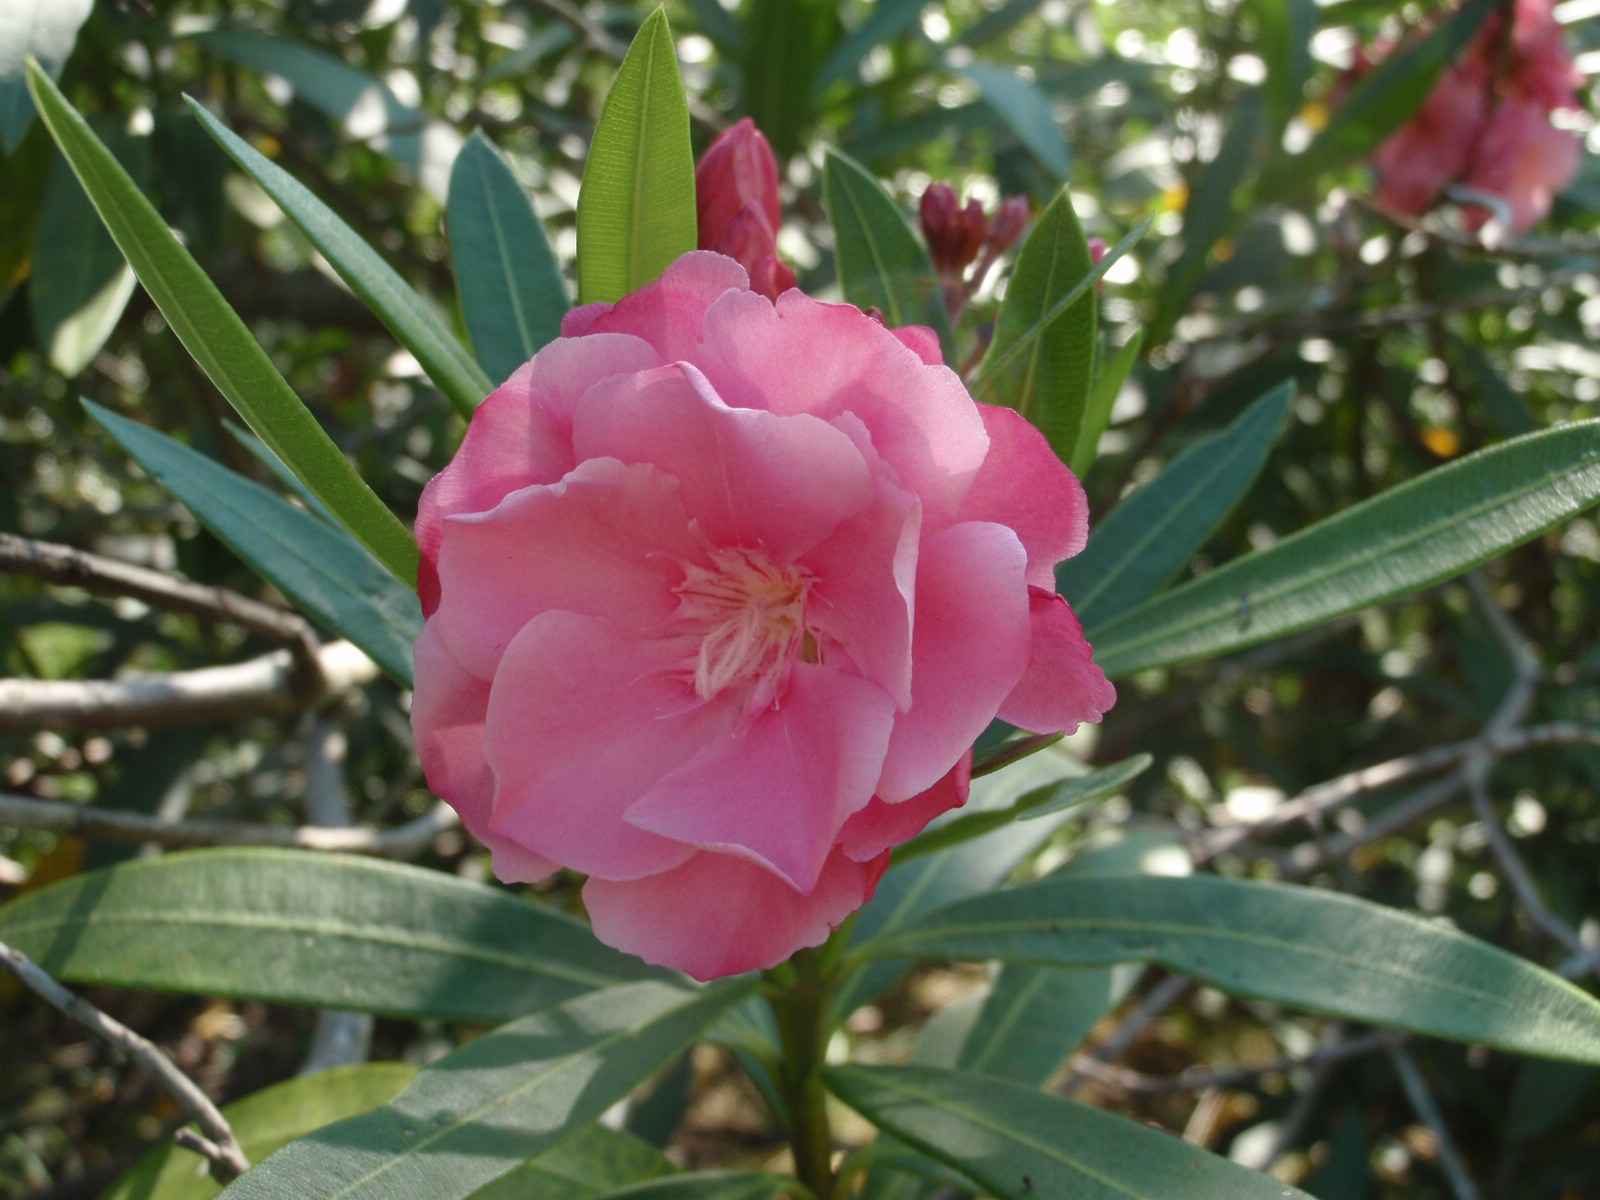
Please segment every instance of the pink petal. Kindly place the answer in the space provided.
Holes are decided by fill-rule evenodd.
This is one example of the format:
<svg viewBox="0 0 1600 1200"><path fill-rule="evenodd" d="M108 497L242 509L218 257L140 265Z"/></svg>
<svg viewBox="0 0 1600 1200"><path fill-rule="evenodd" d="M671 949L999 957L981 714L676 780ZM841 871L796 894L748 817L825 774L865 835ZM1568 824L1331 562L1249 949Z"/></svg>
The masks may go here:
<svg viewBox="0 0 1600 1200"><path fill-rule="evenodd" d="M660 779L627 811L626 820L639 827L708 850L745 858L776 873L797 890L807 893L815 886L841 825L871 799L894 719L894 703L880 688L862 679L816 665L798 663L779 705L760 711L705 748L696 757Z"/></svg>
<svg viewBox="0 0 1600 1200"><path fill-rule="evenodd" d="M722 399L731 406L765 409L782 415L809 413L829 421L847 411L859 417L870 431L873 445L903 483L922 497L926 519L936 527L949 522L987 450L987 441L976 406L952 370L927 365L888 330L852 306L822 304L794 289L781 295L775 305L749 292L728 292L709 308L705 318L705 343L695 359Z"/></svg>
<svg viewBox="0 0 1600 1200"><path fill-rule="evenodd" d="M516 490L488 513L463 514L446 521L440 561L448 587L432 620L443 643L465 668L482 678L491 678L507 645L534 615L553 608L598 615L635 629L657 626L671 616L679 603L672 590L684 578L678 561L699 555L674 479L649 465L628 466L611 459L592 459L579 465L557 484Z"/></svg>
<svg viewBox="0 0 1600 1200"><path fill-rule="evenodd" d="M1089 507L1080 481L1056 454L1040 431L1013 409L984 404L978 404L990 442L989 452L962 504L958 519L996 522L1013 528L1028 554L1028 583L1053 589L1055 564L1080 552L1087 541Z"/></svg>
<svg viewBox="0 0 1600 1200"><path fill-rule="evenodd" d="M1457 179L1470 163L1486 112L1488 90L1482 71L1471 65L1452 67L1443 74L1416 115L1378 147L1372 160L1380 179L1374 198L1384 207L1403 214L1419 214L1431 207L1446 186Z"/></svg>
<svg viewBox="0 0 1600 1200"><path fill-rule="evenodd" d="M1000 719L1035 733L1073 732L1081 722L1097 723L1116 701L1116 691L1092 659L1092 650L1082 634L1081 625L1064 598L1039 588L1029 588L1032 635L1032 657L1025 674L999 710Z"/></svg>
<svg viewBox="0 0 1600 1200"><path fill-rule="evenodd" d="M710 251L693 251L680 256L657 280L617 301L610 311L597 315L587 327L586 335L607 332L632 334L652 344L665 361L696 360L707 308L729 289L747 293L749 282L745 269L732 259Z"/></svg>
<svg viewBox="0 0 1600 1200"><path fill-rule="evenodd" d="M967 522L923 539L917 570L911 709L897 719L877 794L888 802L903 801L931 787L956 764L996 713L1029 664L1030 636L1024 551L1011 529L996 524Z"/></svg>
<svg viewBox="0 0 1600 1200"><path fill-rule="evenodd" d="M1582 142L1574 132L1554 128L1538 101L1503 99L1486 124L1472 171L1465 180L1466 185L1502 197L1512 209L1512 233L1524 234L1550 212L1555 195L1570 185L1577 175L1582 161Z"/></svg>
<svg viewBox="0 0 1600 1200"><path fill-rule="evenodd" d="M426 624L415 646L415 685L411 713L415 744L431 789L457 811L467 831L491 849L495 874L505 882L535 882L554 872L558 866L489 831L495 781L484 754L484 722L490 694L489 685L465 672L443 649L432 623Z"/></svg>
<svg viewBox="0 0 1600 1200"><path fill-rule="evenodd" d="M802 562L817 578L807 615L817 629L838 643L860 673L887 691L901 711L910 707L912 675L912 624L921 511L915 496L886 478L879 477L875 500L847 520L827 539L806 554Z"/></svg>
<svg viewBox="0 0 1600 1200"><path fill-rule="evenodd" d="M839 835L838 846L846 856L856 861L869 861L886 851L915 837L935 818L966 803L969 796L973 754L970 747L953 769L927 790L906 800L891 804L877 797L848 820Z"/></svg>
<svg viewBox="0 0 1600 1200"><path fill-rule="evenodd" d="M431 614L439 601L437 565L444 518L458 513L488 511L510 492L526 486L557 481L574 465L568 418L573 404L595 381L616 373L636 371L659 365L660 358L648 344L634 338L612 335L583 343L563 339L550 343L529 363L520 368L474 411L465 439L448 466L428 483L420 500L416 527L421 553L419 588L425 614Z"/></svg>
<svg viewBox="0 0 1600 1200"><path fill-rule="evenodd" d="M905 346L916 354L927 366L944 366L943 354L937 334L932 328L918 325L896 327L890 330L891 334Z"/></svg>
<svg viewBox="0 0 1600 1200"><path fill-rule="evenodd" d="M888 861L886 855L871 863L857 863L835 852L811 893L800 894L771 872L740 858L702 851L675 869L632 881L612 882L591 878L582 892L597 936L609 945L703 980L775 966L801 948L820 944L848 915L869 899Z"/></svg>
<svg viewBox="0 0 1600 1200"><path fill-rule="evenodd" d="M680 481L682 506L714 545L762 546L777 559L789 560L813 546L872 499L873 487L865 461L848 436L813 416L779 417L767 412L728 408L694 367L683 363L613 380L592 389L574 413L574 442L579 458L610 457L629 463L650 463Z"/></svg>
<svg viewBox="0 0 1600 1200"><path fill-rule="evenodd" d="M694 853L693 849L626 822L624 812L657 781L727 731L735 710L726 705L702 704L672 667L683 648L660 640L638 638L601 619L564 612L546 612L532 619L508 647L493 683L487 713L485 750L498 781L491 830L572 869L611 879L627 879L671 869Z"/></svg>
<svg viewBox="0 0 1600 1200"><path fill-rule="evenodd" d="M565 338L578 338L587 334L596 319L612 310L614 306L611 302L597 302L575 307L564 314L561 327L561 336Z"/></svg>

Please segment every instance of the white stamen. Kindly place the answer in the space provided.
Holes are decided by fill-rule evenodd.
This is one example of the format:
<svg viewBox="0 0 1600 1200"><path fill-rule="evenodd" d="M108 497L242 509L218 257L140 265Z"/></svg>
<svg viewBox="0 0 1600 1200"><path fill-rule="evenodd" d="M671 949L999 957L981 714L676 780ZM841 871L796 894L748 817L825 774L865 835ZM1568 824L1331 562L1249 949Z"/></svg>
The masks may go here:
<svg viewBox="0 0 1600 1200"><path fill-rule="evenodd" d="M676 617L701 632L700 648L692 666L696 694L707 701L734 684L747 683L752 687L745 706L751 712L775 703L796 656L809 648L804 608L813 577L804 568L793 565L779 566L760 551L741 548L713 548L708 551L712 566L684 563L685 581L676 588L681 603Z"/></svg>

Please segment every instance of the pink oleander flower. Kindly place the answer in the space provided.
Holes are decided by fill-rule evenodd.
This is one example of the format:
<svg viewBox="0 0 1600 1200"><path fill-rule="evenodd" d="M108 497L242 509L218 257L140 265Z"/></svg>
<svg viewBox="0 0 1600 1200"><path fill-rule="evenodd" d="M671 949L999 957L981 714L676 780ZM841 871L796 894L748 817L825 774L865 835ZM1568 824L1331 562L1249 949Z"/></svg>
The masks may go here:
<svg viewBox="0 0 1600 1200"><path fill-rule="evenodd" d="M1552 127L1539 102L1507 98L1501 101L1487 122L1480 139L1475 162L1463 182L1469 188L1501 197L1511 210L1511 228L1514 233L1525 233L1550 211L1555 196L1572 183L1581 168L1582 144L1576 133ZM1462 215L1468 227L1477 228L1488 219L1489 211L1469 205Z"/></svg>
<svg viewBox="0 0 1600 1200"><path fill-rule="evenodd" d="M766 138L748 117L718 135L703 155L696 167L698 247L732 257L747 269L752 289L772 299L797 284L793 271L777 257L776 234L783 221L776 159Z"/></svg>
<svg viewBox="0 0 1600 1200"><path fill-rule="evenodd" d="M1378 205L1400 214L1421 215L1435 204L1446 187L1461 177L1473 160L1489 100L1487 69L1475 59L1446 69L1416 115L1379 146L1372 159L1379 178L1375 196Z"/></svg>
<svg viewBox="0 0 1600 1200"><path fill-rule="evenodd" d="M890 330L852 306L823 304L791 289L773 301L751 290L744 269L727 257L695 251L637 294L570 312L562 333L479 407L455 459L425 490L418 518L425 628L417 645L412 724L430 784L489 848L501 879L529 882L561 866L588 874L584 897L598 937L612 945L703 979L770 966L819 941L871 895L892 848L965 799L973 740L996 715L1031 731L1069 730L1099 717L1116 699L1053 580L1053 565L1083 547L1087 516L1081 485L1018 413L973 402L926 329Z"/></svg>

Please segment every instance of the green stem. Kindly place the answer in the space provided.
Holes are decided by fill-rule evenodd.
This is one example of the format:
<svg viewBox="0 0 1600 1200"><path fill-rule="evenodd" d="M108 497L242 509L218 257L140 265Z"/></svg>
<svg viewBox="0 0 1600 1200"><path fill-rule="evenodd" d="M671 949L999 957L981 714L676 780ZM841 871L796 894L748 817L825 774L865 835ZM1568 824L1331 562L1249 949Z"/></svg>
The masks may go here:
<svg viewBox="0 0 1600 1200"><path fill-rule="evenodd" d="M777 1075L777 1086L784 1102L797 1177L820 1200L828 1200L832 1186L832 1142L826 1106L826 1093L817 1072L824 1064L828 1038L827 1017L834 976L824 971L817 950L802 950L784 965L793 969L779 982L779 972L769 972L766 994L777 1024L781 1054Z"/></svg>

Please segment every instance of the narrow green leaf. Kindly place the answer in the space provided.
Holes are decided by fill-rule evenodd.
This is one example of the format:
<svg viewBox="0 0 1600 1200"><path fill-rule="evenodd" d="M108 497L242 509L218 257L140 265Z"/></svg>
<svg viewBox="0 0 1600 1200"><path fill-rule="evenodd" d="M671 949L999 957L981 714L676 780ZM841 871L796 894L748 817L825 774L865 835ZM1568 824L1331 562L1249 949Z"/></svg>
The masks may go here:
<svg viewBox="0 0 1600 1200"><path fill-rule="evenodd" d="M1312 69L1311 40L1318 24L1318 7L1315 0L1253 0L1251 7L1255 13L1261 50L1267 64L1266 94L1270 128L1280 133L1301 108Z"/></svg>
<svg viewBox="0 0 1600 1200"><path fill-rule="evenodd" d="M325 114L350 138L375 147L415 173L421 170L424 115L417 108L401 103L392 90L379 79L350 65L344 59L278 33L258 33L244 28L221 28L194 34L191 40L234 63L287 82L297 99Z"/></svg>
<svg viewBox="0 0 1600 1200"><path fill-rule="evenodd" d="M1017 331L1005 348L997 351L993 344L970 381L974 394L982 398L992 393L988 377L1018 370L1037 353L1043 354L1039 344L1058 320L1084 298L1104 276L1143 236L1153 222L1154 217L1147 217L1108 251L1101 261L1064 291L1027 326Z"/></svg>
<svg viewBox="0 0 1600 1200"><path fill-rule="evenodd" d="M1388 56L1379 66L1357 82L1332 115L1328 123L1300 155L1281 159L1261 189L1268 194L1312 182L1320 173L1366 156L1416 113L1441 74L1476 35L1491 12L1498 6L1498 0L1470 0L1425 36Z"/></svg>
<svg viewBox="0 0 1600 1200"><path fill-rule="evenodd" d="M1116 400L1138 360L1144 341L1144 332L1141 328L1105 361L1096 377L1088 398L1077 446L1069 466L1081 478L1085 476L1094 462L1101 437L1108 426Z"/></svg>
<svg viewBox="0 0 1600 1200"><path fill-rule="evenodd" d="M195 99L188 98L189 105L202 125L245 173L259 184L405 348L412 353L428 375L463 415L469 416L494 385L464 347L415 292L369 245L308 189L237 136Z"/></svg>
<svg viewBox="0 0 1600 1200"><path fill-rule="evenodd" d="M238 443L251 453L273 476L280 484L302 502L308 510L333 526L338 527L338 521L315 496L271 451L268 447L246 429L231 420L224 419L223 424Z"/></svg>
<svg viewBox="0 0 1600 1200"><path fill-rule="evenodd" d="M829 55L817 75L815 89L818 94L832 85L851 76L859 64L876 46L900 37L918 21L925 4L920 0L882 0L871 8L858 26L842 39Z"/></svg>
<svg viewBox="0 0 1600 1200"><path fill-rule="evenodd" d="M903 926L918 914L958 898L979 893L999 885L1026 858L1040 848L1060 824L1059 820L1046 820L1025 824L1009 821L981 837L891 866L870 901L860 910L851 934L852 945ZM968 802L954 819L970 814L1009 808L1017 798L1069 776L1079 765L1062 751L1051 749L1026 758L1005 769L973 781ZM856 970L841 985L834 999L833 1017L841 1022L856 1008L870 1001L904 972L904 964L874 963Z"/></svg>
<svg viewBox="0 0 1600 1200"><path fill-rule="evenodd" d="M1020 77L1013 69L991 65L974 63L954 70L977 85L985 103L1058 183L1065 180L1070 169L1067 143L1053 112L1050 99L1034 84Z"/></svg>
<svg viewBox="0 0 1600 1200"><path fill-rule="evenodd" d="M470 1200L592 1200L622 1188L676 1172L676 1168L658 1149L631 1135L592 1124L564 1137L555 1146L537 1155L473 1193Z"/></svg>
<svg viewBox="0 0 1600 1200"><path fill-rule="evenodd" d="M1095 267L1068 193L1064 187L1034 224L1021 248L996 320L994 337L984 358L977 399L1014 408L1042 431L1063 460L1070 462L1078 451L1092 381L1098 299L1086 288L1077 300L1046 323L1043 319Z"/></svg>
<svg viewBox="0 0 1600 1200"><path fill-rule="evenodd" d="M404 1063L372 1063L326 1070L269 1087L221 1109L249 1162L258 1163L292 1141L333 1122L364 1113L391 1100L416 1074L416 1068ZM209 1200L223 1190L200 1165L194 1154L166 1141L150 1151L103 1195L99 1200Z"/></svg>
<svg viewBox="0 0 1600 1200"><path fill-rule="evenodd" d="M1588 421L1515 438L1443 466L1288 537L1269 549L1248 554L1093 629L1097 661L1111 677L1221 654L1302 629L1445 580L1540 534L1600 500L1600 421Z"/></svg>
<svg viewBox="0 0 1600 1200"><path fill-rule="evenodd" d="M1228 991L1311 1011L1537 1056L1600 1063L1600 1002L1540 967L1445 926L1338 892L1210 877L1123 876L1084 879L1056 878L958 901L869 940L855 951L866 957L919 957L985 959L1065 965L1103 965L1125 961L1150 961Z"/></svg>
<svg viewBox="0 0 1600 1200"><path fill-rule="evenodd" d="M1016 1083L973 1074L908 1067L827 1067L823 1079L834 1093L880 1127L975 1180L983 1193L1001 1200L1038 1200L1043 1197L1083 1200L1196 1200L1213 1197L1231 1200L1314 1200L1298 1189L1135 1122Z"/></svg>
<svg viewBox="0 0 1600 1200"><path fill-rule="evenodd" d="M1472 392L1477 395L1493 425L1506 437L1514 437L1537 430L1542 427L1521 397L1514 392L1487 357L1477 346L1455 335L1446 335L1450 356L1466 376Z"/></svg>
<svg viewBox="0 0 1600 1200"><path fill-rule="evenodd" d="M398 682L409 687L412 676L412 647L423 625L416 593L395 579L343 530L300 510L260 486L172 439L84 400L88 412L146 472L185 503L206 527L321 625L349 639Z"/></svg>
<svg viewBox="0 0 1600 1200"><path fill-rule="evenodd" d="M490 379L503 380L560 333L561 320L569 306L566 286L542 224L512 170L480 130L468 138L452 169L447 215L451 253L463 311L476 355Z"/></svg>
<svg viewBox="0 0 1600 1200"><path fill-rule="evenodd" d="M171 233L161 216L40 68L30 65L29 83L44 120L122 252L184 346L257 435L289 466L387 569L410 586L416 578L418 551L410 532L373 493L278 372L206 274Z"/></svg>
<svg viewBox="0 0 1600 1200"><path fill-rule="evenodd" d="M1044 796L1020 810L1019 820L1036 820L1086 804L1099 802L1117 794L1153 764L1153 756L1141 752L1122 761L1066 781L1050 789Z"/></svg>
<svg viewBox="0 0 1600 1200"><path fill-rule="evenodd" d="M664 974L599 943L585 924L499 889L416 867L316 852L234 848L168 854L73 877L0 906L0 939L20 949L56 976L75 982L219 995L390 1014L488 1022L509 1019L614 983Z"/></svg>
<svg viewBox="0 0 1600 1200"><path fill-rule="evenodd" d="M664 10L658 7L642 24L612 84L591 141L577 208L579 302L612 302L656 279L671 262L697 245L697 223L693 158L687 106L673 41Z"/></svg>
<svg viewBox="0 0 1600 1200"><path fill-rule="evenodd" d="M823 197L834 236L836 265L840 286L846 300L864 310L877 306L889 326L926 325L937 331L947 362L952 358L952 344L947 314L928 253L893 199L864 167L832 148L825 154L822 183Z"/></svg>
<svg viewBox="0 0 1600 1200"><path fill-rule="evenodd" d="M52 79L57 78L77 39L78 32L93 7L93 0L9 0L0 7L0 147L9 155L16 151L31 124L35 111L24 76L28 58L36 59Z"/></svg>
<svg viewBox="0 0 1600 1200"><path fill-rule="evenodd" d="M653 981L627 984L576 997L553 1009L520 1019L462 1047L424 1071L388 1106L329 1127L293 1143L233 1183L223 1194L231 1200L361 1200L459 1200L595 1118L686 1048L722 1013L754 991L755 979L746 978L694 991Z"/></svg>
<svg viewBox="0 0 1600 1200"><path fill-rule="evenodd" d="M1085 550L1057 567L1057 585L1085 627L1091 629L1129 611L1159 591L1191 560L1252 486L1280 432L1294 389L1288 380L1257 400L1224 430L1205 437L1176 458L1157 477L1121 502L1093 533Z"/></svg>
<svg viewBox="0 0 1600 1200"><path fill-rule="evenodd" d="M793 1176L760 1171L731 1170L688 1172L648 1181L605 1194L607 1200L768 1200L782 1196L810 1196L810 1192Z"/></svg>
<svg viewBox="0 0 1600 1200"><path fill-rule="evenodd" d="M813 92L819 67L841 30L837 5L830 0L765 0L745 8L738 55L740 108L768 138L780 164L802 149L804 137L814 119Z"/></svg>

